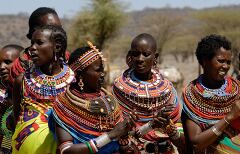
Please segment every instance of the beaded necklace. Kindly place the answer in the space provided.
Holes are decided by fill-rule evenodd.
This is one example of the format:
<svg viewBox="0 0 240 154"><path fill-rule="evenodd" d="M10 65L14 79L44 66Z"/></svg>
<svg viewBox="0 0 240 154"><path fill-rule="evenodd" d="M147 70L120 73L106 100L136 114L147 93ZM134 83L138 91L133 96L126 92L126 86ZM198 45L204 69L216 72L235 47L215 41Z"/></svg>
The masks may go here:
<svg viewBox="0 0 240 154"><path fill-rule="evenodd" d="M80 140L88 140L85 134L97 136L101 135L103 132L110 131L117 123L121 121L123 117L117 102L111 94L102 88L101 91L101 95L94 98L87 99L83 99L77 96L77 94L70 91L68 86L65 94L60 95L55 103L53 107L53 111L55 118L62 123L64 123L76 131L82 134L82 137L76 137ZM104 110L101 107L93 108L92 104L99 104L104 103L107 110L107 114L105 114L100 110ZM98 111L96 114L93 109Z"/></svg>
<svg viewBox="0 0 240 154"><path fill-rule="evenodd" d="M137 113L140 118L139 122L140 121L145 122L151 120L153 116L153 112L158 110L162 108L165 104L172 103L176 105L176 109L171 115L175 122L179 117L179 112L180 108L179 104L177 100L177 95L175 90L172 85L172 83L167 80L163 78L159 72L153 69L151 70L152 74L152 80L148 82L139 80L135 77L132 69L127 69L123 74L123 75L115 80L113 88L113 92L116 97L120 102L121 107L124 113L127 114L136 108Z"/></svg>
<svg viewBox="0 0 240 154"><path fill-rule="evenodd" d="M203 75L200 75L198 79L198 83L202 86L204 90L203 95L203 97L212 97L213 95L222 96L226 96L229 94L225 91L227 84L228 84L226 79L224 79L224 83L220 88L216 89L210 89L204 86L203 83Z"/></svg>
<svg viewBox="0 0 240 154"><path fill-rule="evenodd" d="M230 111L235 100L239 99L240 94L239 87L239 83L235 80L230 77L226 77L225 79L225 83L218 89L213 89L215 90L209 89L207 88L202 85L202 79L201 75L199 78L191 82L185 89L183 93L183 109L184 111L190 118L198 123L200 123L203 128L205 128L216 123L226 115Z"/></svg>
<svg viewBox="0 0 240 154"><path fill-rule="evenodd" d="M29 94L33 95L33 98L40 99L53 99L59 94L65 91L66 90L66 86L71 83L74 79L74 73L68 66L64 64L63 66L63 70L58 74L57 75L49 76L41 72L41 71L39 67L33 67L25 72L24 81L26 89L26 90Z"/></svg>

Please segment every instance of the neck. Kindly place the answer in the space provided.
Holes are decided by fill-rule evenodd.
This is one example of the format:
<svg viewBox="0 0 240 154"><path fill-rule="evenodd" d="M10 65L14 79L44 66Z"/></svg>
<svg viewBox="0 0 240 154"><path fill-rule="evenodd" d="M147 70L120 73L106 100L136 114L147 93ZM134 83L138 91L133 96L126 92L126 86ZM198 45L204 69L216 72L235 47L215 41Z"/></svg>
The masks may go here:
<svg viewBox="0 0 240 154"><path fill-rule="evenodd" d="M75 90L79 92L86 93L88 94L89 92L89 94L92 93L99 93L100 91L101 90L91 89L87 89L83 87L83 92L82 91L80 87L75 83L73 83L70 85L70 89Z"/></svg>
<svg viewBox="0 0 240 154"><path fill-rule="evenodd" d="M40 67L41 71L45 74L51 76L52 76L61 72L61 67L62 69L61 65L60 65L57 63L52 63L54 64L49 64L41 66Z"/></svg>
<svg viewBox="0 0 240 154"><path fill-rule="evenodd" d="M152 79L152 74L151 70L145 73L142 73L134 72L134 76L138 79L142 81L147 81Z"/></svg>
<svg viewBox="0 0 240 154"><path fill-rule="evenodd" d="M209 78L205 75L203 75L202 82L202 84L206 87L210 89L217 89L221 87L224 83L224 80L220 81L217 81Z"/></svg>

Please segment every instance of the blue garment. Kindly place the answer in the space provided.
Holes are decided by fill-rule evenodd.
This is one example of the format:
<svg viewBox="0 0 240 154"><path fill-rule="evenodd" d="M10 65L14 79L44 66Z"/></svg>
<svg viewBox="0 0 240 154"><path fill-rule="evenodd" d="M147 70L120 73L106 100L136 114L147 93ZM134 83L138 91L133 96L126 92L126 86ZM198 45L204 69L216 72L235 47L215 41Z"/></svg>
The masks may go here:
<svg viewBox="0 0 240 154"><path fill-rule="evenodd" d="M56 114L53 109L50 109L47 114L48 114L48 124L50 129L53 133L54 134L54 138L56 139L55 124L56 123L65 130L74 138L73 143L74 144L84 143L87 142L92 139L97 138L97 136L95 136L79 132L78 132L73 128L67 125L67 124L60 120ZM100 149L99 148L97 154L110 154L118 152L119 150L120 145L119 144L117 141L113 141L111 142Z"/></svg>

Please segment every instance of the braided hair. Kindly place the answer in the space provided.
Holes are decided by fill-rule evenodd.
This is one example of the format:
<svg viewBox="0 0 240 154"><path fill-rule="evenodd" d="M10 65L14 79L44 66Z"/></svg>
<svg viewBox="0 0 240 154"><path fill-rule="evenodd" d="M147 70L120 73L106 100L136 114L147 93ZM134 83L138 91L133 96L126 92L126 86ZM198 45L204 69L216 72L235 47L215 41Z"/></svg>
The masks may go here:
<svg viewBox="0 0 240 154"><path fill-rule="evenodd" d="M31 39L33 33L35 29L35 27L43 25L42 24L40 19L42 19L40 18L48 14L53 14L57 16L58 18L58 16L57 12L53 9L48 7L40 7L34 11L30 16L28 24L29 24L29 31L27 35L26 34L27 38Z"/></svg>
<svg viewBox="0 0 240 154"><path fill-rule="evenodd" d="M207 59L206 58L210 60L216 55L217 50L221 48L222 47L227 50L231 50L231 42L225 37L220 35L212 34L210 35L205 37L200 40L202 41L199 42L195 53L198 61L200 65L203 65L203 59Z"/></svg>
<svg viewBox="0 0 240 154"><path fill-rule="evenodd" d="M50 40L54 42L56 43L54 44L60 44L60 48L59 53L57 56L58 60L60 58L65 61L66 60L65 57L65 53L67 46L67 36L65 31L62 27L51 25L45 25L43 26L39 26L34 29L37 30L50 30L51 32Z"/></svg>

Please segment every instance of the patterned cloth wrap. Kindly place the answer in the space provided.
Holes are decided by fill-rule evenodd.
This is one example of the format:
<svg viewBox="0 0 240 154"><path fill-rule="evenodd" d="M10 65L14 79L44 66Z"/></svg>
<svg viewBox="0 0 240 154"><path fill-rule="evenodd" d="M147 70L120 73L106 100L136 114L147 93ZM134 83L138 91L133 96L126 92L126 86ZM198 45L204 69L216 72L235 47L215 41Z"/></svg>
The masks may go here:
<svg viewBox="0 0 240 154"><path fill-rule="evenodd" d="M47 111L51 108L52 104L55 100L56 96L62 93L66 90L66 86L71 83L74 79L74 74L72 70L68 66L64 64L63 69L59 74L52 76L48 76L42 73L39 68L34 66L26 71L24 77L22 86L23 98L21 104L21 108L20 115L18 119L15 131L12 138L12 143L13 153L22 154L31 154L56 153L56 144L54 140L53 135L50 131L48 127L48 123L47 118L48 118Z"/></svg>
<svg viewBox="0 0 240 154"><path fill-rule="evenodd" d="M0 147L1 147L0 149L4 152L10 151L11 147L11 135L9 138L8 131L8 130L6 126L7 119L6 116L6 112L8 112L8 108L12 105L7 102L8 93L6 89L6 88L1 87L3 88L0 88L0 127L1 125L0 130Z"/></svg>
<svg viewBox="0 0 240 154"><path fill-rule="evenodd" d="M116 97L120 102L120 105L124 115L128 115L130 111L136 110L137 114L140 119L136 124L137 128L152 120L153 118L154 112L160 111L162 107L163 107L167 104L174 104L175 108L173 112L170 115L170 117L175 124L180 118L181 112L181 104L178 102L176 90L174 88L171 82L163 78L163 76L156 70L152 69L152 80L147 82L141 81L135 77L132 69L127 69L120 77L115 80L113 88L113 92ZM158 142L161 140L169 141L168 137L161 129L156 129L151 131L138 140L141 142L131 141L138 146L139 151L144 151L144 145L147 141L154 142ZM164 153L174 153L173 147L171 150Z"/></svg>
<svg viewBox="0 0 240 154"><path fill-rule="evenodd" d="M209 89L205 87L202 83L202 74L196 79L194 80L184 89L182 98L183 106L183 117L185 116L193 121L201 127L202 131L208 129L215 124L220 120L223 119L226 114L231 111L232 105L240 97L239 82L230 77L225 77L225 83L218 89ZM214 153L240 153L240 119L237 120L231 123L231 124L218 139L217 141L206 149L202 151L195 151L195 153L206 153L210 154Z"/></svg>
<svg viewBox="0 0 240 154"><path fill-rule="evenodd" d="M110 131L116 124L123 120L122 112L120 110L118 103L111 94L102 88L101 92L97 95L89 95L83 93L81 94L77 92L71 92L68 86L66 93L59 96L53 107L49 113L49 127L51 131L55 133L55 122L61 127L65 130L74 138L73 143L75 144L88 142L91 139L93 139L101 135L106 132ZM113 141L98 150L98 154L110 154L118 152L119 148L119 145L117 141ZM92 108L91 103L98 104L103 103L106 105L108 112L106 115L98 113L94 113L91 108Z"/></svg>

